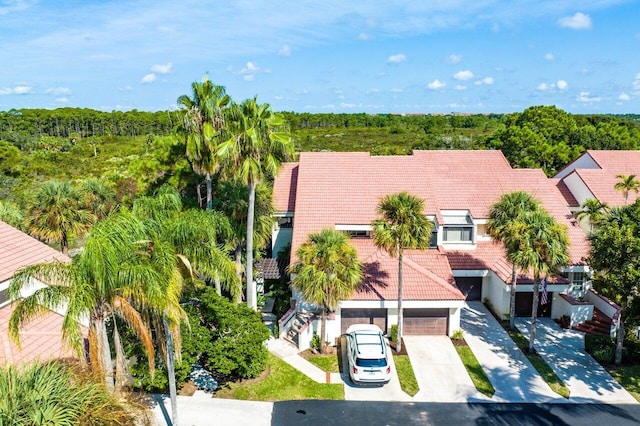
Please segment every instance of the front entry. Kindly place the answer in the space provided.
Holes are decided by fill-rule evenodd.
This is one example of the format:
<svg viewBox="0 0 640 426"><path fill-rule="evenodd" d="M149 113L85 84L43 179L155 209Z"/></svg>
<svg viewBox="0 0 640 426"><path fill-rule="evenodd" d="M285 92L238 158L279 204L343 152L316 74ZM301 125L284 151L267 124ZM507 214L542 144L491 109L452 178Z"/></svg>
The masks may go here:
<svg viewBox="0 0 640 426"><path fill-rule="evenodd" d="M456 284L465 297L467 301L480 301L482 297L482 289L483 277L455 277Z"/></svg>
<svg viewBox="0 0 640 426"><path fill-rule="evenodd" d="M532 313L533 297L533 292L518 292L516 295L516 317L531 317ZM542 293L540 293L540 299L539 299L537 315L539 317L551 317L551 302L553 298L553 293L548 293L547 297L548 301L544 306L541 302Z"/></svg>

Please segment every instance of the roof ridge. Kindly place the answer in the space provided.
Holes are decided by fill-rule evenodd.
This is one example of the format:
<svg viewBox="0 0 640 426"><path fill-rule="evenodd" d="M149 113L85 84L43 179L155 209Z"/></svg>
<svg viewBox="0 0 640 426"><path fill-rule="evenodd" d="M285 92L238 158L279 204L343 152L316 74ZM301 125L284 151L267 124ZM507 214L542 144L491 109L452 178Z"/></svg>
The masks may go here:
<svg viewBox="0 0 640 426"><path fill-rule="evenodd" d="M425 276L432 279L438 285L448 291L455 294L457 289L454 285L442 277L429 270L407 256L403 256L403 262L413 269ZM448 265L448 259L445 254L444 257ZM463 294L458 290L459 295ZM458 294L455 295L458 296Z"/></svg>

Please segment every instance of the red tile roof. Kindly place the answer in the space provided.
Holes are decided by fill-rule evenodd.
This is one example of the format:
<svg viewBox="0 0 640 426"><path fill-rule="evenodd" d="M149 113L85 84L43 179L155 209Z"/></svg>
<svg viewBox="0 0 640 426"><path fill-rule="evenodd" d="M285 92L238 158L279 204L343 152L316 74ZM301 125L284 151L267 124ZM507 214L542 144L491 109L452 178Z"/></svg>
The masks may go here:
<svg viewBox="0 0 640 426"><path fill-rule="evenodd" d="M576 199L563 180L554 179L556 186L565 199L568 207L580 207L580 203Z"/></svg>
<svg viewBox="0 0 640 426"><path fill-rule="evenodd" d="M274 207L277 212L289 212L295 210L295 206L298 170L298 163L284 163L281 167L274 182L273 197L273 201Z"/></svg>
<svg viewBox="0 0 640 426"><path fill-rule="evenodd" d="M76 353L62 344L62 330L63 317L50 311L45 315L30 322L20 331L21 350L9 339L8 330L8 321L14 309L10 304L0 308L0 365L11 364L18 365L28 363L37 359L46 360L65 358L77 358ZM86 336L86 329L83 334Z"/></svg>
<svg viewBox="0 0 640 426"><path fill-rule="evenodd" d="M25 266L51 261L55 259L67 262L70 258L2 221L0 221L0 282L6 281L14 275L17 270Z"/></svg>
<svg viewBox="0 0 640 426"><path fill-rule="evenodd" d="M446 255L435 249L420 251L406 250L404 254L403 273L403 300L464 300L464 296L456 286ZM373 244L373 239L351 239L358 252L358 256L364 267L364 278L362 283L348 300L397 300L398 292L398 259L390 257L386 252L379 249Z"/></svg>

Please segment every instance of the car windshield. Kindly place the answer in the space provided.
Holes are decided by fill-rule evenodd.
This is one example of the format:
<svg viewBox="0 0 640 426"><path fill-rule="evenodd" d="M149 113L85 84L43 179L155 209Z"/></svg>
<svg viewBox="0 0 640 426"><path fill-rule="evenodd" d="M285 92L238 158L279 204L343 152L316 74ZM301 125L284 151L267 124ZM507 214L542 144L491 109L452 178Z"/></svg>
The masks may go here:
<svg viewBox="0 0 640 426"><path fill-rule="evenodd" d="M387 363L385 358L373 359L369 359L357 358L356 361L356 365L360 367L384 367L388 364Z"/></svg>

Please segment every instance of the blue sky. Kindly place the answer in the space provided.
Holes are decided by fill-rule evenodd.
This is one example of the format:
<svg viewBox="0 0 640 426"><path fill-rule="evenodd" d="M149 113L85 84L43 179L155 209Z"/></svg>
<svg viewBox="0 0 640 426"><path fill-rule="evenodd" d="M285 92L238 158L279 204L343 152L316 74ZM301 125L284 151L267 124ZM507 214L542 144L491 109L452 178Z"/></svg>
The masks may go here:
<svg viewBox="0 0 640 426"><path fill-rule="evenodd" d="M469 0L265 1L151 0L0 0L0 110L27 108L85 107L109 111L134 109L151 111L175 109L177 96L190 93L190 84L207 74L217 84L224 85L236 102L257 95L260 102L269 102L275 110L306 112L519 112L532 105L554 105L574 113L640 113L640 1L608 0Z"/></svg>

